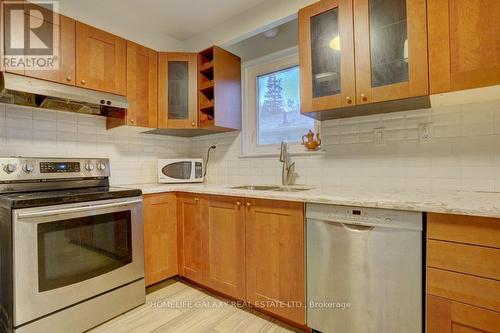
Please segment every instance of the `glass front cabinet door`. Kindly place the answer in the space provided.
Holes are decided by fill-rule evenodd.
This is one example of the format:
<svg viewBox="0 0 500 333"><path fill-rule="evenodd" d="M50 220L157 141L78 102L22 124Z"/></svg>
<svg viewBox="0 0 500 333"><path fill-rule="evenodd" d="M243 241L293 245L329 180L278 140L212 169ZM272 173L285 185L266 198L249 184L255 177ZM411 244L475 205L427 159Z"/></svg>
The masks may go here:
<svg viewBox="0 0 500 333"><path fill-rule="evenodd" d="M353 0L354 8L354 17L356 68L356 86L357 90L356 99L357 104L373 103L427 95L429 94L428 81L427 33L426 16L426 0Z"/></svg>
<svg viewBox="0 0 500 333"><path fill-rule="evenodd" d="M355 78L352 9L352 0L324 0L302 9L299 12L299 49L301 84L301 112L313 112L353 105L355 100Z"/></svg>
<svg viewBox="0 0 500 333"><path fill-rule="evenodd" d="M426 0L323 0L299 11L299 43L300 55L302 112L315 112L371 103L389 101L428 95L428 68L426 12Z"/></svg>
<svg viewBox="0 0 500 333"><path fill-rule="evenodd" d="M158 109L158 128L192 128L197 127L197 53L177 53L169 52L167 53L160 53L159 58Z"/></svg>

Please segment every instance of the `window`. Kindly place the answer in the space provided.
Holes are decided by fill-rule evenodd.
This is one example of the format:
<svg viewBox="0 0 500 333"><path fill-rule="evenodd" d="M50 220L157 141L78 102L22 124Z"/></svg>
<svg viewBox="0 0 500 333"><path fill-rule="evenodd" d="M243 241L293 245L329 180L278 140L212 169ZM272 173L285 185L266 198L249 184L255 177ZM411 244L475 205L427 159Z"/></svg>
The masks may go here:
<svg viewBox="0 0 500 333"><path fill-rule="evenodd" d="M299 69L298 65L297 66L259 76L257 80L258 97L257 141L258 145L278 144L285 140L290 143L297 143L301 142L302 135L310 129L314 129L314 119L304 116L300 114L300 92Z"/></svg>
<svg viewBox="0 0 500 333"><path fill-rule="evenodd" d="M317 131L317 124L315 120L300 114L300 72L298 64L298 55L297 48L292 48L243 64L243 104L242 156L259 155L275 155L279 153L280 143L284 140L288 142L291 153L301 153L306 151L301 144L302 136L310 130Z"/></svg>

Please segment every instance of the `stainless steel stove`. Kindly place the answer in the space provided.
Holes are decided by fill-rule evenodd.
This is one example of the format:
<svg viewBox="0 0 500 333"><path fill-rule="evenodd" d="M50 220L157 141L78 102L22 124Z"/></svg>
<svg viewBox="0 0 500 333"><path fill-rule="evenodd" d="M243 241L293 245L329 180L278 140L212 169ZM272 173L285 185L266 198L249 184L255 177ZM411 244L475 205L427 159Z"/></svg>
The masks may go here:
<svg viewBox="0 0 500 333"><path fill-rule="evenodd" d="M95 326L145 302L145 290L144 279L142 194L140 190L109 187L110 167L108 159L76 159L26 158L0 158L0 332L83 332Z"/></svg>

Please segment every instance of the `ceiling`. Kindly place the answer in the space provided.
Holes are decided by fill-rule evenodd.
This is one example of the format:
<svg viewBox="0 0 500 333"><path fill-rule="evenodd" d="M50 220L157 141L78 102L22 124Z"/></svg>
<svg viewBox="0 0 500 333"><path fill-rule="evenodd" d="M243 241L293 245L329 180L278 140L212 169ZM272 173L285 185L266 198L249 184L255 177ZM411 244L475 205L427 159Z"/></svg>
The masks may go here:
<svg viewBox="0 0 500 333"><path fill-rule="evenodd" d="M93 21L104 20L117 26L121 25L128 28L133 27L145 33L150 32L156 34L160 33L180 41L185 40L217 25L259 4L270 0L138 0L60 0L59 4L61 12L70 16L87 17Z"/></svg>

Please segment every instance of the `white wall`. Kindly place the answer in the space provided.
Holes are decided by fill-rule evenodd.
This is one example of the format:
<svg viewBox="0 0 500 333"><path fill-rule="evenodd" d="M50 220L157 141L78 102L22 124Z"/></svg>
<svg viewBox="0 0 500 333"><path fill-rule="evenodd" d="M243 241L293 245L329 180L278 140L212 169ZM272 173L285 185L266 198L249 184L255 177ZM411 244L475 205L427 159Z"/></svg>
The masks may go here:
<svg viewBox="0 0 500 333"><path fill-rule="evenodd" d="M109 32L121 37L151 48L160 51L181 51L185 48L183 42L170 37L163 31L158 28L158 22L149 22L147 17L138 13L134 20L124 19L124 17L130 17L130 7L120 5L119 1L86 0L59 0L59 12L64 15L71 17L77 20Z"/></svg>
<svg viewBox="0 0 500 333"><path fill-rule="evenodd" d="M278 35L273 38L269 38L263 35L262 33L244 40L235 44L225 47L226 50L240 56L242 62L246 62L272 54L276 52L298 46L298 21L295 19L277 27L278 29Z"/></svg>
<svg viewBox="0 0 500 333"><path fill-rule="evenodd" d="M224 47L231 45L274 27L296 18L298 10L312 3L317 2L317 0L269 0L249 10L226 21L215 27L184 41L184 46L186 50L195 52L206 48L212 45L218 45Z"/></svg>
<svg viewBox="0 0 500 333"><path fill-rule="evenodd" d="M126 130L118 130L106 131L106 117L79 114L0 104L0 157L16 156L37 157L68 157L109 158L111 165L111 182L115 185L157 182L157 159L162 158L185 156L185 152L188 148L188 139L141 134Z"/></svg>
<svg viewBox="0 0 500 333"><path fill-rule="evenodd" d="M376 188L400 190L424 190L428 191L457 190L500 191L500 101L495 101L368 116L322 122L323 147L326 151L323 155L303 156L296 156L291 159L296 162L297 183L318 186L345 186L362 188ZM240 150L240 133L230 133L196 138L191 143L191 155L202 157L210 144L217 144L218 148L212 156L208 172L208 182L213 183L233 184L256 183L281 183L281 165L276 158L239 158ZM418 138L418 124L432 122L433 130L433 143L421 144ZM375 146L373 140L373 128L385 127L386 135L386 144L382 146Z"/></svg>

